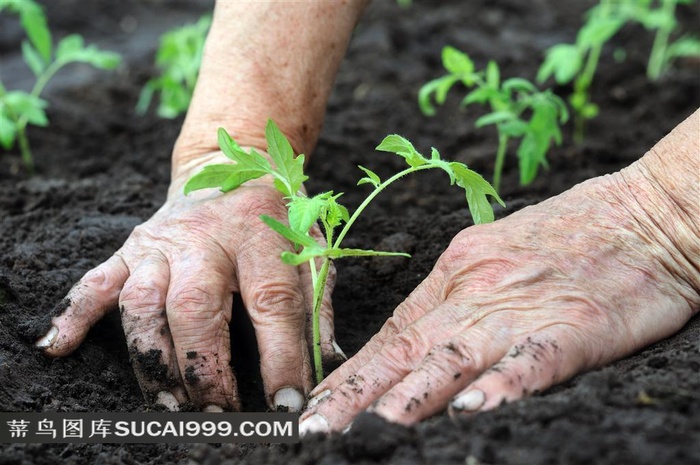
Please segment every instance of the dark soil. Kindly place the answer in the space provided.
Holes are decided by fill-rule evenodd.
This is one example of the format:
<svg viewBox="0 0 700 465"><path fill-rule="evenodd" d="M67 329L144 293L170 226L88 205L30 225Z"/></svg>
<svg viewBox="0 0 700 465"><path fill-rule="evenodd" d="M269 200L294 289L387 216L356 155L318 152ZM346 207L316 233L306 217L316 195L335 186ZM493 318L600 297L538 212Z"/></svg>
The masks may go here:
<svg viewBox="0 0 700 465"><path fill-rule="evenodd" d="M150 64L158 32L199 16L210 4L155 1L117 3L62 0L50 2L48 14L56 35L81 31L89 39L127 54L126 63L117 74L94 73L80 66L63 72L64 80L50 89L50 129L30 129L39 175L27 180L17 169L20 160L16 151L0 155L0 411L140 411L147 409L132 370L117 311L97 324L77 353L65 359L47 359L31 345L74 282L117 250L135 225L147 219L163 203L169 179L169 154L182 122L135 116L133 109L141 86L153 71ZM370 415L359 417L348 435L312 436L293 446L116 445L0 445L0 464L163 464L167 463L334 464L352 463L501 464L565 463L570 464L700 464L700 320L696 317L677 335L610 366L580 376L541 395L457 422L441 414L412 428L389 425ZM365 190L354 187L361 163L382 175L396 169L398 161L372 150L387 133L401 133L423 150L436 145L444 156L464 162L490 176L496 144L492 129L475 130L472 123L481 113L459 109L460 92L455 90L434 119L420 115L415 98L422 83L441 74L440 50L447 43L469 52L481 68L491 58L501 65L502 75L534 78L544 50L554 43L573 40L588 2L454 0L400 8L393 2L374 2L359 25L330 102L326 123L311 166L310 192L329 189L346 192L345 201L352 208ZM602 114L588 125L586 143L574 147L568 126L564 145L550 153L551 168L528 187L518 187L515 157L509 158L502 189L508 208L496 211L499 218L561 192L584 179L616 171L632 162L699 106L700 86L697 64L680 62L659 83L648 83L644 73L652 38L642 27L626 27L604 51L594 86L594 101L600 104ZM414 254L412 260L349 260L339 262L335 302L338 341L349 355L356 352L427 273L455 233L471 223L461 194L437 174L412 177L383 195L354 232L346 246L390 247L394 243ZM27 86L28 73L21 68L16 50L22 36L9 19L1 19L2 80L10 87ZM265 410L256 370L255 347L234 346L245 410ZM685 28L697 30L699 12L687 7L682 10ZM624 63L612 59L616 47L627 51Z"/></svg>

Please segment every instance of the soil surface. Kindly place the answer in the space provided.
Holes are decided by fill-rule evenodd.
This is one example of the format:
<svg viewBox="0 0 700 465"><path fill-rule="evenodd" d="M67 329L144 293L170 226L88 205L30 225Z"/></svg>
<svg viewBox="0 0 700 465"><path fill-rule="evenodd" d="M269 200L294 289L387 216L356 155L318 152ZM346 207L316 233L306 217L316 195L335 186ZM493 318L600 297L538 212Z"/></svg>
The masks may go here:
<svg viewBox="0 0 700 465"><path fill-rule="evenodd" d="M49 89L51 127L29 130L39 174L27 180L15 150L0 155L0 411L147 411L131 366L117 311L98 323L75 354L63 359L47 359L31 345L74 282L117 250L135 226L150 217L163 202L169 180L169 154L182 121L133 114L140 87L154 73L151 64L158 31L197 19L211 3L150 1L118 3L63 0L48 2L48 16L56 36L78 31L103 47L126 53L125 63L117 73L96 73L79 65L63 71L63 80ZM678 334L613 365L577 377L538 396L457 422L442 414L411 428L390 425L371 415L361 416L347 435L311 436L292 446L208 445L0 445L0 464L313 464L375 463L478 464L696 464L700 461L700 322L696 317ZM387 133L402 133L423 151L435 145L445 157L457 160L490 177L497 139L491 127L476 131L472 123L482 112L458 108L463 93L455 89L434 118L422 116L415 97L422 83L441 75L440 50L449 44L468 52L482 68L490 58L499 62L503 76L534 78L544 50L557 42L573 42L583 13L592 2L458 0L420 3L402 10L395 2L374 2L358 26L329 105L326 123L310 167L309 191L346 191L343 200L352 209L367 191L355 187L359 163L383 175L398 168L398 160L372 150ZM530 186L519 187L515 155L508 158L501 194L509 207L497 210L498 218L557 194L586 179L618 170L634 161L699 106L700 92L697 63L678 62L658 83L645 78L645 64L653 38L642 27L626 27L603 52L592 99L600 105L600 116L588 124L585 144L574 146L568 125L564 144L549 155L551 167ZM349 237L347 247L399 247L413 254L413 259L357 259L338 262L338 282L334 296L338 342L348 354L356 353L430 269L456 232L471 224L462 194L437 173L411 177L382 195ZM28 87L30 74L19 65L18 46L23 36L12 19L0 20L2 78L9 88ZM233 347L246 411L265 410L253 344ZM686 6L682 11L685 30L698 27L698 12ZM556 88L565 97L570 89Z"/></svg>

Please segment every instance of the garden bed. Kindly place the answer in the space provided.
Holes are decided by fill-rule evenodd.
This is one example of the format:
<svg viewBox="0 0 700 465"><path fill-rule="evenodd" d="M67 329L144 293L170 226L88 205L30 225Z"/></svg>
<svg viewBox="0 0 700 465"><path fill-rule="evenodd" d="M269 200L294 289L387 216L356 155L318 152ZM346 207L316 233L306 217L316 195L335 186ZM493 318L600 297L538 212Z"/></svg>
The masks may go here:
<svg viewBox="0 0 700 465"><path fill-rule="evenodd" d="M0 411L142 411L147 408L129 364L126 344L116 311L97 325L74 355L64 359L47 359L33 347L39 324L83 274L118 250L134 226L149 218L164 200L169 180L169 156L181 122L133 114L140 87L150 76L156 29L179 25L184 17L195 21L209 5L174 2L126 2L118 10L107 3L64 0L52 3L46 14L56 33L80 32L101 45L127 54L119 73L91 74L79 67L62 73L72 75L50 89L49 129L29 129L39 174L28 180L17 168L20 162L16 151L0 155ZM335 464L349 463L510 464L558 463L641 464L700 463L700 319L694 318L680 333L611 366L582 375L542 394L459 422L441 414L412 428L389 425L372 416L361 417L347 435L312 436L293 446L125 445L0 445L0 464L113 463L144 464L186 463ZM449 44L468 52L481 68L489 58L498 61L504 76L533 79L545 49L558 42L573 40L589 2L455 1L419 3L402 10L393 2L372 3L357 29L329 104L327 119L310 167L309 192L335 189L351 209L358 204L367 186L356 187L359 163L382 175L395 170L401 160L372 150L387 133L402 134L424 151L435 145L442 154L490 177L497 142L494 128L473 129L478 112L459 110L460 91L455 90L433 118L421 116L415 99L420 85L441 74L440 49ZM508 208L497 208L497 218L549 198L590 177L611 173L633 162L700 105L700 90L698 63L681 62L657 83L647 81L645 67L652 36L640 27L626 27L603 53L592 99L601 107L600 116L589 123L584 145L574 147L568 125L564 144L550 154L551 168L528 187L519 187L514 156L507 160L501 192ZM345 246L374 248L393 243L413 254L413 259L351 259L337 262L338 282L334 296L338 342L348 355L357 352L398 305L427 274L454 234L471 223L461 191L450 187L441 173L422 173L401 181L381 196L349 236ZM245 411L265 410L254 345L233 347ZM21 84L24 74L16 64L19 39L4 23L0 43L4 81ZM688 25L698 27L698 11L683 9ZM623 62L612 59L616 46L627 51ZM245 325L244 316L235 315L234 327Z"/></svg>

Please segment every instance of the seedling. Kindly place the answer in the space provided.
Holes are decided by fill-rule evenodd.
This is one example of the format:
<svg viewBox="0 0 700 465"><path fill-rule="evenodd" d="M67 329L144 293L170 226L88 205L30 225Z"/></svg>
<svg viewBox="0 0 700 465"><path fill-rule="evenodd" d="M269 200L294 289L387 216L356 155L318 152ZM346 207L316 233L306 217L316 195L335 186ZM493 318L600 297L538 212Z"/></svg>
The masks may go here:
<svg viewBox="0 0 700 465"><path fill-rule="evenodd" d="M99 50L93 45L85 45L82 37L76 34L70 35L60 40L54 49L50 31L43 10L32 0L0 0L0 11L7 10L18 15L29 40L22 43L22 53L25 62L36 77L36 81L31 91L27 92L19 90L9 91L0 82L0 144L7 150L12 149L16 140L19 146L23 162L29 175L34 173L34 163L26 131L27 124L44 127L48 125L48 119L45 112L48 102L40 97L43 90L52 77L65 65L78 62L87 63L99 69L112 69L118 66L120 59L119 54Z"/></svg>
<svg viewBox="0 0 700 465"><path fill-rule="evenodd" d="M587 13L587 21L578 33L575 44L559 44L552 47L546 52L546 57L538 72L537 81L542 83L552 75L558 84L565 85L573 81L573 92L569 97L569 101L574 112L574 139L576 143L582 143L584 135L585 122L597 116L599 107L590 100L590 89L597 67L603 46L614 36L625 23L625 19L615 12L612 0L601 0L600 4L593 7Z"/></svg>
<svg viewBox="0 0 700 465"><path fill-rule="evenodd" d="M437 150L433 148L429 159L418 152L409 141L399 135L388 135L376 149L396 154L405 160L408 167L383 181L372 171L364 167L359 167L366 175L359 180L358 185L369 184L373 189L352 215L337 200L343 193L324 192L311 197L306 196L301 190L302 183L309 178L304 173L304 155L295 156L291 144L271 119L267 124L265 133L270 157L274 165L254 149L244 151L223 128L218 130L218 142L222 152L236 164L220 164L207 166L189 180L184 189L186 194L198 189L218 187L223 192L234 190L246 182L267 175L273 176L275 186L288 202L288 215L286 223L263 214L260 218L265 224L294 244L295 252L282 252L281 259L284 264L297 266L307 263L310 268L313 285L312 342L315 377L318 383L323 379L320 339L319 316L331 260L351 256L410 256L406 253L344 248L340 245L354 223L375 197L395 181L411 173L431 169L441 169L446 172L452 184L456 184L465 190L467 202L475 224L493 221L494 213L486 196L492 196L499 204L504 205L494 188L478 174L461 163L443 160ZM319 220L324 230L325 244L319 243L309 235L309 231Z"/></svg>
<svg viewBox="0 0 700 465"><path fill-rule="evenodd" d="M671 36L678 26L676 18L676 5L694 3L696 0L659 0L658 5L655 9L653 0L640 0L632 1L628 0L617 5L620 16L631 21L639 22L646 28L650 30L656 30L655 37L647 68L647 76L652 80L658 80L674 59L687 56L700 56L700 40L694 37L686 36L671 42Z"/></svg>
<svg viewBox="0 0 700 465"><path fill-rule="evenodd" d="M546 156L553 140L556 144L561 144L561 133L559 125L568 121L568 112L563 101L549 90L540 91L530 82L521 78L512 78L501 82L499 66L491 60L484 71L476 71L474 63L469 56L453 47L443 47L442 56L443 65L449 74L429 82L419 90L419 104L422 111L429 116L435 114L432 98L439 104L443 104L449 91L455 84L460 83L469 89L474 88L461 102L464 107L476 103L489 106L491 112L479 118L475 124L477 128L495 123L498 133L498 143L493 179L493 187L499 192L503 167L508 144L511 139L522 138L516 154L519 158L520 184L527 185L535 179L540 165L548 167Z"/></svg>
<svg viewBox="0 0 700 465"><path fill-rule="evenodd" d="M156 65L162 71L159 76L148 81L141 93L137 106L137 112L141 114L145 113L150 105L155 93L160 92L159 104L157 110L158 115L164 118L175 118L188 108L199 73L205 40L211 24L211 17L207 15L199 19L197 23L183 26L166 33L161 37L159 49L156 54Z"/></svg>

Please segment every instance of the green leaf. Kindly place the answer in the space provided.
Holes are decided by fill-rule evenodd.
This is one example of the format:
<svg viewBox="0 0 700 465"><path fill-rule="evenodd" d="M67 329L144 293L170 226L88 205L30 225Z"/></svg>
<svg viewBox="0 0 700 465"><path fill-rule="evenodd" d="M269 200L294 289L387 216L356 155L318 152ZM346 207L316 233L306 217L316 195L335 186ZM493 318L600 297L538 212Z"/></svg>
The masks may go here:
<svg viewBox="0 0 700 465"><path fill-rule="evenodd" d="M452 86L460 79L456 76L452 75L447 75L431 81L422 86L419 91L418 98L419 107L424 114L428 116L434 116L435 112L436 112L431 99L434 93L435 102L441 105L445 102L447 94Z"/></svg>
<svg viewBox="0 0 700 465"><path fill-rule="evenodd" d="M486 72L486 81L489 88L498 89L500 86L500 71L498 66L496 62L492 60L490 60L487 65Z"/></svg>
<svg viewBox="0 0 700 465"><path fill-rule="evenodd" d="M498 124L515 119L517 116L511 112L505 111L496 111L488 114L481 117L476 120L475 125L478 128L488 125L493 124Z"/></svg>
<svg viewBox="0 0 700 465"><path fill-rule="evenodd" d="M494 216L493 209L486 196L488 195L494 198L501 206L506 206L493 187L481 176L477 173L469 169L466 165L453 161L450 165L455 175L457 184L465 190L468 206L475 224L480 224L494 221Z"/></svg>
<svg viewBox="0 0 700 465"><path fill-rule="evenodd" d="M401 252L395 252L379 251L363 249L341 248L332 248L325 251L324 255L334 259L351 256L384 256L403 257L410 258L412 255Z"/></svg>
<svg viewBox="0 0 700 465"><path fill-rule="evenodd" d="M304 156L300 155L295 158L293 149L287 138L282 133L274 122L269 118L265 131L266 138L268 145L268 152L276 165L275 170L284 181L275 183L278 189L288 197L294 197L303 184L303 182L309 178L303 173L304 163Z"/></svg>
<svg viewBox="0 0 700 465"><path fill-rule="evenodd" d="M327 200L323 198L323 193L311 198L303 196L294 196L291 201L287 204L288 210L288 216L290 228L294 230L305 234L318 221L322 209Z"/></svg>
<svg viewBox="0 0 700 465"><path fill-rule="evenodd" d="M534 93L538 91L534 84L527 80L522 78L510 78L503 82L503 89L508 92L516 91L517 92L530 93Z"/></svg>
<svg viewBox="0 0 700 465"><path fill-rule="evenodd" d="M121 60L119 54L112 52L100 50L96 46L92 45L85 46L83 37L77 34L72 34L62 39L57 46L56 57L57 62L64 64L75 62L87 63L99 69L113 69L117 67Z"/></svg>
<svg viewBox="0 0 700 465"><path fill-rule="evenodd" d="M15 122L10 119L4 114L0 113L0 145L6 150L11 149L14 143L16 136L17 130Z"/></svg>
<svg viewBox="0 0 700 465"><path fill-rule="evenodd" d="M369 183L377 187L381 184L381 180L377 174L370 170L358 164L358 168L362 170L367 176L360 179L357 184L358 185Z"/></svg>
<svg viewBox="0 0 700 465"><path fill-rule="evenodd" d="M579 32L577 38L576 42L579 47L586 48L591 48L605 43L616 34L625 23L624 19L616 18L608 18L606 17L588 21Z"/></svg>
<svg viewBox="0 0 700 465"><path fill-rule="evenodd" d="M324 248L318 247L305 247L302 251L298 253L294 253L286 251L281 254L281 259L284 264L295 266L301 265L313 259L324 255Z"/></svg>
<svg viewBox="0 0 700 465"><path fill-rule="evenodd" d="M81 53L84 46L84 39L79 34L72 34L65 37L59 41L56 51L56 60L67 62L73 61L73 57Z"/></svg>
<svg viewBox="0 0 700 465"><path fill-rule="evenodd" d="M338 226L343 222L347 222L350 216L347 208L337 202L337 200L342 194L341 192L340 194L329 196L322 210L321 215L323 217L325 222L330 228L334 228Z"/></svg>
<svg viewBox="0 0 700 465"><path fill-rule="evenodd" d="M541 83L547 80L550 76L554 75L555 80L559 85L563 85L572 81L582 69L583 63L583 54L575 45L567 44L559 44L552 47L547 51L545 59L543 63L539 68L536 80Z"/></svg>
<svg viewBox="0 0 700 465"><path fill-rule="evenodd" d="M34 125L44 127L48 125L48 119L44 110L48 105L46 101L23 91L11 91L6 94L4 100L5 104L10 108L16 117L21 117L26 118L28 122Z"/></svg>
<svg viewBox="0 0 700 465"><path fill-rule="evenodd" d="M267 215L261 215L260 218L267 226L293 243L304 247L315 248L319 248L319 246L313 238L303 233L294 230L275 219Z"/></svg>
<svg viewBox="0 0 700 465"><path fill-rule="evenodd" d="M39 76L46 68L46 63L33 46L27 41L22 41L22 52L24 60L27 64L35 76Z"/></svg>
<svg viewBox="0 0 700 465"><path fill-rule="evenodd" d="M500 132L510 137L520 137L525 134L528 128L528 124L519 118L515 118L515 119L501 123L498 128Z"/></svg>
<svg viewBox="0 0 700 465"><path fill-rule="evenodd" d="M455 48L450 46L447 46L442 49L442 63L446 70L453 74L470 74L474 72L474 64L468 55Z"/></svg>
<svg viewBox="0 0 700 465"><path fill-rule="evenodd" d="M24 0L20 2L20 21L31 42L45 63L49 63L51 59L52 40L50 30L47 24L46 18L42 9L39 5L32 1Z"/></svg>
<svg viewBox="0 0 700 465"><path fill-rule="evenodd" d="M217 187L221 189L221 185L235 172L235 165L225 164L218 164L214 165L207 165L201 171L190 178L184 188L184 193L186 195L195 190Z"/></svg>
<svg viewBox="0 0 700 465"><path fill-rule="evenodd" d="M697 37L684 36L672 43L668 48L665 55L665 59L668 61L681 57L700 57L700 41Z"/></svg>
<svg viewBox="0 0 700 465"><path fill-rule="evenodd" d="M498 91L491 88L485 87L479 87L467 94L465 98L461 102L461 106L465 107L473 103L485 104L486 103L495 96L498 95Z"/></svg>
<svg viewBox="0 0 700 465"><path fill-rule="evenodd" d="M421 166L427 163L427 161L414 147L411 142L399 135L394 134L386 136L375 150L394 153L404 158L410 167L415 167Z"/></svg>

